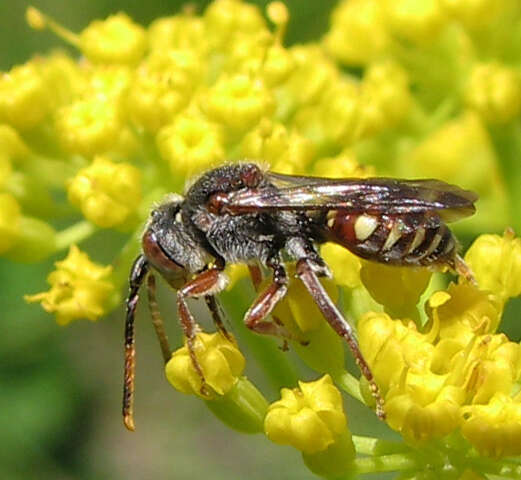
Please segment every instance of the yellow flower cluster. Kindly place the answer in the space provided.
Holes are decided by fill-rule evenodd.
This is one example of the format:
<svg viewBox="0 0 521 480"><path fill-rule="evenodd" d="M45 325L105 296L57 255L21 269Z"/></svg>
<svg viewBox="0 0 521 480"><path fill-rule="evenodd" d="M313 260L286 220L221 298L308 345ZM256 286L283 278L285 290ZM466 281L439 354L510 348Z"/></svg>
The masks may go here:
<svg viewBox="0 0 521 480"><path fill-rule="evenodd" d="M358 322L361 347L385 396L385 406L388 424L411 442L419 443L441 437L458 430L483 455L498 457L521 454L521 423L519 416L521 405L516 394L521 376L521 345L511 341L503 334L496 333L506 299L521 294L519 287L521 280L519 240L508 231L504 237L485 235L478 238L467 254L466 259L476 271L479 287L465 282L450 285L447 290L434 292L426 303L428 323L420 330L412 320L394 320L386 313L368 313Z"/></svg>
<svg viewBox="0 0 521 480"><path fill-rule="evenodd" d="M27 20L34 29L50 29L78 50L81 60L60 52L39 56L0 74L0 255L15 261L33 262L71 250L48 277L50 291L26 297L54 314L61 325L80 318L96 320L116 306L151 205L169 192L180 191L190 176L222 163L251 158L278 172L339 178L373 176L439 178L479 193L478 214L457 226L466 235L499 230L519 219L518 148L521 143L518 120L521 109L521 81L518 72L516 42L521 6L512 0L341 0L333 11L330 30L317 42L286 47L283 42L290 16L282 1L268 4L265 18L259 8L243 0L215 0L200 14L189 8L143 27L123 13L90 23L82 32L73 33L32 7L27 10ZM482 455L496 458L521 454L520 398L521 356L520 346L497 332L506 301L521 294L521 243L510 230L503 236L481 235L465 255L479 286L461 282L442 289L440 277L425 269L393 268L366 262L337 245L325 244L320 251L333 272L333 280L323 280L324 287L335 302L339 299L348 316L357 320L361 347L385 399L388 424L416 446L457 432ZM361 400L365 386L344 370L344 342L332 331L300 282L291 280L286 297L272 313L288 332L289 342L307 366L324 375L320 380L282 390L282 399L271 405L243 374L245 360L235 343L220 334L197 333L196 354L211 395L201 395L201 379L185 346L174 353L166 367L167 379L179 390L201 396L218 418L242 432L265 432L273 441L298 447L310 469L321 476L338 477L353 469L367 474L367 464L357 464L340 394L332 382ZM94 235L111 235L115 229L127 241L120 250L105 253L114 257L113 267L95 263L75 246ZM461 470L461 478L477 478L475 465ZM244 276L246 268L234 267L233 280ZM370 468L390 468L383 457ZM427 300L426 313L417 309L420 302Z"/></svg>

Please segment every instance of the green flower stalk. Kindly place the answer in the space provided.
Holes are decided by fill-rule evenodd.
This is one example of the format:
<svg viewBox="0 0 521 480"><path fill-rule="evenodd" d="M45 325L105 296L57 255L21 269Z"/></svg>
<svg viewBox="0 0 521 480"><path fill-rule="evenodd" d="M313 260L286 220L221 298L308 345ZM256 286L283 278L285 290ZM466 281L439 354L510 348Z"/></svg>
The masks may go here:
<svg viewBox="0 0 521 480"><path fill-rule="evenodd" d="M98 320L117 307L151 207L169 193L180 192L197 174L221 164L248 159L279 173L337 178L379 176L440 179L480 193L476 215L455 226L464 245L477 238L464 256L475 275L476 285L463 279L449 284L446 273L370 263L331 243L320 249L334 276L322 281L326 290L357 328L360 346L384 398L387 426L402 438L396 442L354 435L348 426L349 408L343 405L343 392L357 399L371 416L374 403L365 380L359 381L346 366L345 346L322 317L302 284L291 276L287 295L271 315L300 361L297 366L271 344L240 328L239 309L253 298L245 266L227 266L226 310L233 311L234 336L198 331L194 341L196 356L206 379L205 390L185 345L166 357L166 376L173 388L204 402L217 418L238 432L264 435L277 444L291 445L301 451L305 465L319 477L345 479L368 473L395 472L398 478L520 478L521 434L521 346L502 332L502 317L509 301L521 294L521 242L509 225L521 226L515 175L519 175L521 89L518 42L508 41L521 36L521 9L516 1L466 0L341 0L334 9L328 31L313 42L287 47L283 39L291 18L284 2L269 3L265 17L259 8L242 0L215 0L201 13L190 10L156 20L147 28L123 13L93 21L78 34L32 7L27 10L27 23L36 30L49 29L77 50L77 55L40 52L27 62L0 74L0 256L15 262L35 263L56 256L55 269L48 274L49 291L26 295L27 302L37 302L63 326L79 319ZM282 398L271 403L257 378L247 379L243 370L256 359ZM113 260L104 265L86 241L105 234L125 240L106 253Z"/></svg>

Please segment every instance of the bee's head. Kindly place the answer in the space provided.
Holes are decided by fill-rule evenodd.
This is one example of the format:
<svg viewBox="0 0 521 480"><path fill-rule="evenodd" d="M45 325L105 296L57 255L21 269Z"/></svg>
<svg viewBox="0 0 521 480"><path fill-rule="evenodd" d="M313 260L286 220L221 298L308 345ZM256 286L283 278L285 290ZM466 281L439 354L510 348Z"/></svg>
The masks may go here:
<svg viewBox="0 0 521 480"><path fill-rule="evenodd" d="M176 196L169 196L165 201L153 209L142 238L143 253L150 265L158 271L174 288L178 288L185 283L189 273L196 271L204 266L202 250L184 226L181 214L182 197Z"/></svg>

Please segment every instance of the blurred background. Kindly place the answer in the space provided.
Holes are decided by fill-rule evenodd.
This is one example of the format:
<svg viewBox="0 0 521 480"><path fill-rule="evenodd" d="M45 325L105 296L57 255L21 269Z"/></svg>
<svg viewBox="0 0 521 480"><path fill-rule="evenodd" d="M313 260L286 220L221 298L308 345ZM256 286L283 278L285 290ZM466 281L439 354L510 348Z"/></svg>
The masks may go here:
<svg viewBox="0 0 521 480"><path fill-rule="evenodd" d="M137 330L138 354L135 434L128 433L123 427L120 412L122 377L123 312L121 308L95 325L84 320L61 329L38 305L25 305L22 295L46 290L45 278L56 258L40 265L19 265L0 258L0 298L2 325L0 346L0 479L109 479L174 478L180 480L201 478L258 480L268 478L285 480L314 478L303 465L299 453L292 448L276 446L260 435L245 439L216 420L202 402L175 392L164 379L161 355L144 307L140 309ZM94 20L122 10L146 27L155 17L171 15L179 11L184 1L79 0L68 2L50 0L33 2L35 6L76 32ZM0 70L6 70L29 59L35 52L45 52L55 47L68 48L50 32L34 32L25 23L24 12L29 3L0 0ZM336 2L332 0L313 1L285 0L292 15L285 43L291 44L316 39L327 29L330 12ZM381 437L394 435L354 402L346 400L352 431L357 434L381 432ZM180 345L181 339L173 314L173 296L162 287L159 292L161 307L167 320L172 345ZM521 332L521 302L515 301L508 305L503 328L513 340L519 339ZM86 251L96 252L96 261L109 261L111 256L102 252L116 250L123 240L115 236L87 242ZM279 395L273 385L264 382L262 372L250 361L247 371L273 400ZM240 304L227 303L227 310L234 318L247 308L247 298ZM209 2L193 1L201 11ZM299 377L306 374L302 366L296 362ZM263 7L268 1L251 2ZM468 245L472 238L466 237L463 242Z"/></svg>

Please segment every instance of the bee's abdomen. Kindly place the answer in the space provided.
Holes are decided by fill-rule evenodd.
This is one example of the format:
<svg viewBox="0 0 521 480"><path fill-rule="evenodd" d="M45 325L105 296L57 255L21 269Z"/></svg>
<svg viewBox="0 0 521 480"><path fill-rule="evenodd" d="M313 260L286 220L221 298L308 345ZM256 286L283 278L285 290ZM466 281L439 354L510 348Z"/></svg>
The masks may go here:
<svg viewBox="0 0 521 480"><path fill-rule="evenodd" d="M422 215L415 214L393 215L350 213L340 210L329 212L327 220L327 225L329 240L341 245L360 257L379 262L398 265L412 265L423 266L441 264L452 264L456 254L457 245L454 237L449 229L436 214Z"/></svg>

